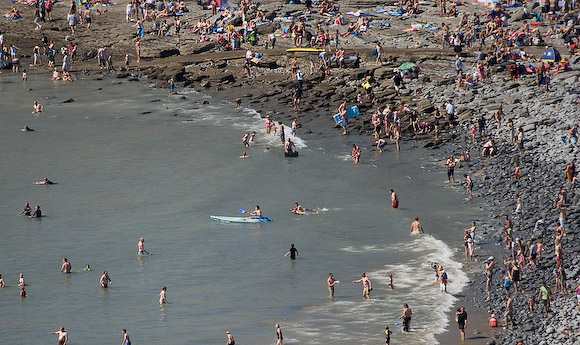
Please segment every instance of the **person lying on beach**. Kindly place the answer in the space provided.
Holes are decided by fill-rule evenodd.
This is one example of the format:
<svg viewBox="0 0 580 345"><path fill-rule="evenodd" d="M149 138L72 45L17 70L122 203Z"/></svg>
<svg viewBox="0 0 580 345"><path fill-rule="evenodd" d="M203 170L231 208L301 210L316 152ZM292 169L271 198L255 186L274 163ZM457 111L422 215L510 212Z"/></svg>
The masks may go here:
<svg viewBox="0 0 580 345"><path fill-rule="evenodd" d="M21 16L18 10L13 6L10 10L6 12L5 16L8 20L12 20L20 18Z"/></svg>
<svg viewBox="0 0 580 345"><path fill-rule="evenodd" d="M56 184L54 183L47 178L46 177L41 181L36 182L33 184L40 185L49 185Z"/></svg>

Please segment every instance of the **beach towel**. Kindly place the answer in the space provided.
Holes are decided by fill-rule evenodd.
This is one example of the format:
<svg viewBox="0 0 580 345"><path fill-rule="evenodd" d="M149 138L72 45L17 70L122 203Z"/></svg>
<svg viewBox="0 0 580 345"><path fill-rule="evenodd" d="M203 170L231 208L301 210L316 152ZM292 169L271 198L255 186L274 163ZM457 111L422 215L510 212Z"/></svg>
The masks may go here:
<svg viewBox="0 0 580 345"><path fill-rule="evenodd" d="M11 15L8 14L4 15L4 18L7 20L11 20L10 18L10 16ZM22 19L22 16L18 16L20 17L16 17L12 19L14 21L16 21Z"/></svg>

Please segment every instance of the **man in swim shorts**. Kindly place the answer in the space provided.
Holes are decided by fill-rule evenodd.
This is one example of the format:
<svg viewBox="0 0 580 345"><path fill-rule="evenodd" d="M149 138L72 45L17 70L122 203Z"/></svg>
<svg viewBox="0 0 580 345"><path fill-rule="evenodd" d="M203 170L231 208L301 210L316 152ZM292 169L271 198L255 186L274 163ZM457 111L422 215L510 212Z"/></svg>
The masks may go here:
<svg viewBox="0 0 580 345"><path fill-rule="evenodd" d="M54 334L58 335L58 344L61 345L67 345L68 339L68 334L65 330L64 327L60 327L60 330L58 331L52 332L48 334Z"/></svg>
<svg viewBox="0 0 580 345"><path fill-rule="evenodd" d="M365 275L367 274L363 272L360 279L351 281L354 283L362 283L363 287L363 298L366 299L371 299L370 294L372 290L372 283L370 279Z"/></svg>
<svg viewBox="0 0 580 345"><path fill-rule="evenodd" d="M446 163L447 169L448 181L452 183L455 183L454 176L454 169L456 165L455 161L452 156L448 156Z"/></svg>
<svg viewBox="0 0 580 345"><path fill-rule="evenodd" d="M104 271L104 272L100 279L100 284L102 288L108 288L108 285L111 284L112 284L112 282L108 274L108 271Z"/></svg>
<svg viewBox="0 0 580 345"><path fill-rule="evenodd" d="M399 203L398 198L394 190L392 189L391 188L389 192L390 192L392 204L392 208L396 209L397 208L398 208Z"/></svg>
<svg viewBox="0 0 580 345"><path fill-rule="evenodd" d="M122 329L122 333L123 337L122 345L131 345L130 337L129 336L126 329Z"/></svg>
<svg viewBox="0 0 580 345"><path fill-rule="evenodd" d="M145 238L141 237L138 243L138 255L144 255L145 252L148 256L149 254L149 252L144 249L144 239Z"/></svg>
<svg viewBox="0 0 580 345"><path fill-rule="evenodd" d="M329 273L329 276L327 280L327 284L329 292L331 298L334 298L334 295L335 285L339 282L334 278L333 273ZM580 309L580 305L579 303L579 307Z"/></svg>
<svg viewBox="0 0 580 345"><path fill-rule="evenodd" d="M166 292L167 288L164 286L159 294L159 305L168 304L166 297Z"/></svg>

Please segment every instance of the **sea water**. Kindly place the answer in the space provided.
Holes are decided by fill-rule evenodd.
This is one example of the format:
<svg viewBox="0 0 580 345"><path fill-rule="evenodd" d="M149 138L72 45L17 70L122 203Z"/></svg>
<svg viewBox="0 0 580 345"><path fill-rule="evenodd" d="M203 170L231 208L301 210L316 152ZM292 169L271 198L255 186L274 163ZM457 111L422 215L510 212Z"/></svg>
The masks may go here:
<svg viewBox="0 0 580 345"><path fill-rule="evenodd" d="M109 78L66 83L46 81L46 76L32 75L25 84L13 76L0 79L0 131L2 192L0 196L0 272L8 285L0 291L0 339L7 344L46 344L57 340L46 334L63 326L69 331L70 345L121 342L121 328L126 328L134 344L216 344L225 342L225 330L231 331L239 344L275 344L275 323L281 323L285 344L382 344L385 324L391 327L393 344L435 344L434 335L445 330L456 298L468 281L455 252L462 249L462 232L476 214L461 187L447 184L444 169L436 169L446 153L424 150L411 143L403 143L400 155L390 145L382 155L375 151L368 136L342 136L329 125L322 135L303 135L293 138L301 157L285 159L279 138L265 133L262 120L254 109L235 110L231 102L180 89L176 96L148 85ZM251 211L257 204L273 222L258 224L219 223L209 220L210 215L237 216L240 209ZM440 292L429 262L442 263L449 275L448 295ZM405 335L395 323L402 312L404 302L413 309L412 332ZM47 216L38 221L17 215L26 202L40 206ZM364 271L373 282L372 301L363 300L361 284L352 284ZM295 202L322 211L317 215L297 216L289 213ZM325 280L331 271L339 282L334 300L329 299ZM410 236L410 222L418 216L427 234ZM20 300L17 284L19 272L26 278L28 297ZM361 164L354 164L349 157L353 142L362 147ZM107 290L99 287L99 276L107 269L113 283ZM256 131L255 143L246 149L240 141L244 133ZM64 256L72 263L73 273L66 275L58 272ZM401 208L392 210L388 189L397 190ZM141 235L151 256L138 256L136 245ZM300 254L294 262L283 256L294 242ZM35 98L46 108L39 116L30 115ZM158 305L158 294L166 285L168 306ZM33 185L45 176L59 184L47 186ZM394 274L395 290L388 289L388 275ZM34 132L18 131L27 124ZM245 151L251 156L247 159L237 158ZM89 272L82 270L88 263L93 269ZM288 139L290 123L286 123Z"/></svg>

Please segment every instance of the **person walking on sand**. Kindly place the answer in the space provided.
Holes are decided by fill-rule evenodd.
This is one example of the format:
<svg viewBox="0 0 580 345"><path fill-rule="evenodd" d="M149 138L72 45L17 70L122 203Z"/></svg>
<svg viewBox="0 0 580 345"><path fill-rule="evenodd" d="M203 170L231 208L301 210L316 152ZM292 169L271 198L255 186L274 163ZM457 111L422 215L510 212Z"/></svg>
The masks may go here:
<svg viewBox="0 0 580 345"><path fill-rule="evenodd" d="M389 189L391 190L389 192L391 196L392 208L397 209L399 205L399 203L397 195L393 189Z"/></svg>
<svg viewBox="0 0 580 345"><path fill-rule="evenodd" d="M277 338L276 345L283 345L283 337L281 329L279 324L278 323L274 326L276 327L276 332Z"/></svg>
<svg viewBox="0 0 580 345"><path fill-rule="evenodd" d="M492 286L493 270L495 266L494 258L495 257L491 256L485 261L485 266L484 273L486 277L486 286L487 296L486 301L490 299L491 295Z"/></svg>
<svg viewBox="0 0 580 345"><path fill-rule="evenodd" d="M365 275L367 274L363 272L360 279L356 280L353 280L352 283L362 283L363 287L363 298L366 299L371 299L370 293L372 290L372 283L370 279Z"/></svg>
<svg viewBox="0 0 580 345"><path fill-rule="evenodd" d="M415 234L424 233L424 231L421 223L419 221L417 216L413 222L412 221L411 228L411 234Z"/></svg>
<svg viewBox="0 0 580 345"><path fill-rule="evenodd" d="M284 258L285 257L289 255L290 255L290 260L295 260L298 255L298 251L295 247L294 243L291 243L291 248L284 254Z"/></svg>
<svg viewBox="0 0 580 345"><path fill-rule="evenodd" d="M168 302L166 298L166 294L167 288L164 286L160 292L159 295L159 304L161 305L168 304Z"/></svg>
<svg viewBox="0 0 580 345"><path fill-rule="evenodd" d="M329 276L327 280L327 284L329 293L331 298L334 298L335 286L335 285L339 283L339 281L334 278L333 273L329 273ZM579 304L579 309L580 307L580 302Z"/></svg>
<svg viewBox="0 0 580 345"><path fill-rule="evenodd" d="M467 314L465 310L465 307L462 306L460 309L459 314L457 314L456 319L457 320L460 333L461 341L465 341L465 329L467 326Z"/></svg>
<svg viewBox="0 0 580 345"><path fill-rule="evenodd" d="M112 284L112 282L108 274L108 271L105 270L103 274L100 278L100 284L102 288L108 288L108 285Z"/></svg>
<svg viewBox="0 0 580 345"><path fill-rule="evenodd" d="M401 316L399 316L399 319L403 319L403 331L406 332L410 332L410 325L412 316L412 312L411 308L409 308L408 304L404 304L404 308L403 312Z"/></svg>
<svg viewBox="0 0 580 345"><path fill-rule="evenodd" d="M231 335L230 331L226 331L227 340L226 345L235 345L235 340L233 336Z"/></svg>
<svg viewBox="0 0 580 345"><path fill-rule="evenodd" d="M504 329L509 327L513 328L514 323L513 322L513 300L510 293L507 294L506 306L504 314Z"/></svg>
<svg viewBox="0 0 580 345"><path fill-rule="evenodd" d="M147 250L144 249L144 239L142 236L139 240L138 245L137 243L138 249L138 255L144 255L146 253L147 255L151 255L150 254Z"/></svg>
<svg viewBox="0 0 580 345"><path fill-rule="evenodd" d="M538 295L538 299L541 299L543 305L543 309L546 317L547 317L549 312L550 306L551 290L547 285L545 281L543 281Z"/></svg>
<svg viewBox="0 0 580 345"><path fill-rule="evenodd" d="M68 341L68 334L65 330L64 327L59 327L61 328L57 331L49 333L51 335L56 334L54 335L58 335L58 345L67 345Z"/></svg>
<svg viewBox="0 0 580 345"><path fill-rule="evenodd" d="M126 329L122 329L122 333L123 337L122 344L120 345L131 345L130 337L129 336Z"/></svg>

